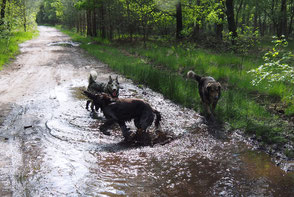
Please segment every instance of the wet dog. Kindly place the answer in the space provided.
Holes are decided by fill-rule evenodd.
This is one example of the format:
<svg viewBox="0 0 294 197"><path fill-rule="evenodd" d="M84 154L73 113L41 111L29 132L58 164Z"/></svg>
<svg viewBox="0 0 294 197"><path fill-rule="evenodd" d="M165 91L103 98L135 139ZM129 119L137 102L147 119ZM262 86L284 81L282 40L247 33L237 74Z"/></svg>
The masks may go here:
<svg viewBox="0 0 294 197"><path fill-rule="evenodd" d="M134 123L137 128L137 133L135 134L144 135L146 132L147 128L151 126L156 115L155 124L155 128L158 129L160 125L161 117L160 112L152 108L149 104L144 101L140 99L130 98L112 98L108 95L103 93L99 94L94 94L85 90L84 92L85 95L94 102L94 104L100 107L106 118L106 122L100 126L100 131L106 135L110 135L110 133L106 130L115 123L118 123L120 127L124 137L127 141L130 139L131 135L130 129L126 126L125 122L129 121L134 120Z"/></svg>
<svg viewBox="0 0 294 197"><path fill-rule="evenodd" d="M214 111L221 95L221 84L218 82L213 78L208 76L209 77L203 77L199 76L192 71L188 71L187 74L187 76L188 78L196 80L198 82L198 86L199 94L201 98L202 102L209 117L210 118L213 120L214 120Z"/></svg>
<svg viewBox="0 0 294 197"><path fill-rule="evenodd" d="M109 95L113 98L117 98L119 96L119 92L120 86L118 81L118 77L117 76L114 80L110 75L109 78L108 83L104 83L100 82L100 83L95 81L97 78L97 72L95 71L91 71L88 80L88 85L87 90L88 92L97 93L105 93ZM94 104L95 103L91 101L93 100L87 100L86 107L87 111L89 107L90 102L91 103L91 107L90 107L92 112L98 111L99 107ZM95 106L95 110L94 109Z"/></svg>

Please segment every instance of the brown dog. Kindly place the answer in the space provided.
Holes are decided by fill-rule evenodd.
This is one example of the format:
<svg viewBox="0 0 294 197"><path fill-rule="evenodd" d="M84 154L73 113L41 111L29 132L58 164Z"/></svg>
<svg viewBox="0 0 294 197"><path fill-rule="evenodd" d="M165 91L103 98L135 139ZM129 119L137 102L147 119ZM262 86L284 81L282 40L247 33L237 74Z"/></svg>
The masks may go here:
<svg viewBox="0 0 294 197"><path fill-rule="evenodd" d="M128 98L124 99L120 98L112 98L108 95L103 93L99 94L94 94L85 90L84 93L87 97L93 101L95 105L99 106L104 114L107 120L104 124L100 126L100 131L107 135L111 134L107 131L109 127L115 123L118 123L126 140L128 140L131 133L127 127L126 128L125 122L129 121L134 120L134 123L137 128L139 133L146 132L146 130L153 122L154 118L154 114L156 115L155 126L157 128L159 127L159 123L161 120L161 114L157 110L153 109L149 104L144 101L140 99L136 99Z"/></svg>
<svg viewBox="0 0 294 197"><path fill-rule="evenodd" d="M221 87L220 83L215 80L214 78L210 77L202 77L197 75L192 71L188 71L187 73L187 77L195 80L198 82L198 86L199 92L201 99L206 111L208 114L209 118L214 119L214 115L213 114L218 101L221 95Z"/></svg>

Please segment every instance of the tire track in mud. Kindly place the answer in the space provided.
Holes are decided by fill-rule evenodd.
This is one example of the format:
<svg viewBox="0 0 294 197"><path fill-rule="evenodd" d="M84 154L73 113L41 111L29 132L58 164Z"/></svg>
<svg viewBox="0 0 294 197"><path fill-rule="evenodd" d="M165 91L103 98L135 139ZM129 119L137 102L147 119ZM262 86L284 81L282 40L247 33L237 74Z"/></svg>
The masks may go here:
<svg viewBox="0 0 294 197"><path fill-rule="evenodd" d="M162 146L157 144L153 147L137 147L122 143L123 139L119 127L114 127L111 131L111 136L106 136L99 132L99 125L103 122L103 118L97 120L90 118L89 112L85 110L85 101L81 94L80 90L87 85L87 80L90 70L94 69L99 73L98 80L106 82L109 75L116 75L105 66L87 55L80 49L75 47L57 46L56 42L70 39L53 28L40 27L40 37L22 45L22 53L11 66L0 73L0 92L6 92L0 98L1 103L0 108L5 110L1 126L0 155L3 159L0 163L0 196L7 196L238 196L242 195L247 196L274 196L278 194L286 195L293 193L294 183L289 181L290 177L271 163L266 163L268 175L258 172L265 169L261 167L264 163L251 159L249 151L255 149L238 132L224 133L225 138L219 139L217 133L212 133L204 123L203 118L194 111L179 106L166 99L161 95L147 88L139 88L128 80L119 75L119 80L123 87L120 93L121 97L132 97L141 98L149 102L152 107L160 111L163 117L162 126L163 130L182 137ZM135 129L133 123L127 123L131 129ZM254 162L259 162L257 167Z"/></svg>

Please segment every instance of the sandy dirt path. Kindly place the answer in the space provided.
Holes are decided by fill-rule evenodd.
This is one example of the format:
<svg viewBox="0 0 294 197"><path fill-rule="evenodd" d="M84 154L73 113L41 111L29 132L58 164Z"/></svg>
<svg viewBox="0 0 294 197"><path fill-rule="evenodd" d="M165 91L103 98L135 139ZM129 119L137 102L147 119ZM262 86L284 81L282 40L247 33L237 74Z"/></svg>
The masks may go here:
<svg viewBox="0 0 294 197"><path fill-rule="evenodd" d="M106 66L89 57L85 57L83 51L75 47L64 47L56 45L50 45L50 44L61 41L69 41L70 38L53 28L45 27L39 27L40 33L40 37L24 43L20 45L21 49L21 54L17 56L16 60L11 64L3 69L0 76L0 95L1 93L0 102L1 104L12 103L21 100L25 97L29 97L36 94L36 92L45 90L49 91L56 86L61 84L62 82L74 80L77 78L87 78L89 67L104 67Z"/></svg>

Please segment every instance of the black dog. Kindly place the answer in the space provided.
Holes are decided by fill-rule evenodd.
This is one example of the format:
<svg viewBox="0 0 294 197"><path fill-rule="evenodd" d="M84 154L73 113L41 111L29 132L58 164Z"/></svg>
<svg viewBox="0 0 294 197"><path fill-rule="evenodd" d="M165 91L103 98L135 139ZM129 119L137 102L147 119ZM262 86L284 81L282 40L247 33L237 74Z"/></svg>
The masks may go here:
<svg viewBox="0 0 294 197"><path fill-rule="evenodd" d="M187 77L195 80L198 82L198 86L199 92L201 99L206 111L211 119L213 120L214 119L214 115L213 114L216 106L221 95L221 87L220 83L215 80L214 78L210 77L202 77L197 75L192 71L188 71L187 73Z"/></svg>
<svg viewBox="0 0 294 197"><path fill-rule="evenodd" d="M88 92L97 93L105 93L109 94L112 98L117 98L119 94L119 92L120 86L118 80L118 76L114 81L110 75L108 83L99 83L95 81L97 77L97 72L95 71L91 71L90 75L88 80L89 82L87 89ZM91 103L91 111L93 112L98 111L99 108L91 101L93 100L87 100L86 107L87 111L90 103ZM94 109L95 106L95 111Z"/></svg>
<svg viewBox="0 0 294 197"><path fill-rule="evenodd" d="M107 120L104 124L100 126L100 131L107 135L111 134L107 131L109 127L115 123L118 123L122 131L123 135L126 140L129 140L131 134L130 130L126 126L125 122L133 120L139 134L141 133L145 133L147 128L153 123L154 117L156 114L155 126L157 130L160 125L161 117L161 113L152 108L149 104L144 101L140 99L135 99L129 98L123 99L115 98L115 99L106 94L94 94L85 90L84 93L87 97L93 101L95 105L99 106L103 112Z"/></svg>

